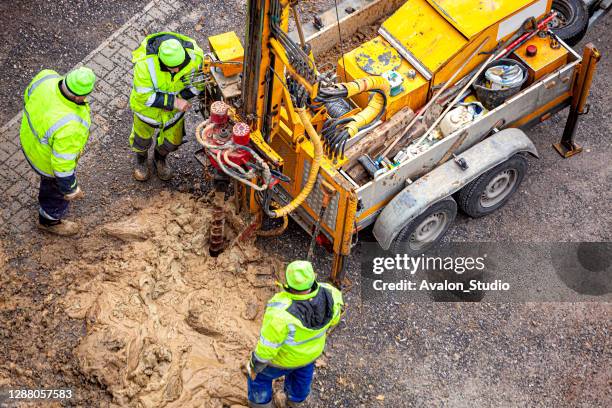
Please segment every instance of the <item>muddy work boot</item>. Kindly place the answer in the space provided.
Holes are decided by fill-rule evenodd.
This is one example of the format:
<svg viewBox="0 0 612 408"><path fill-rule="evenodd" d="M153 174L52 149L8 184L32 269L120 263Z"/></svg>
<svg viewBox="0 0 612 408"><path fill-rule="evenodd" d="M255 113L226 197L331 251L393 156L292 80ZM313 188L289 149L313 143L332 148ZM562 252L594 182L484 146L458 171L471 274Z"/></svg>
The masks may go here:
<svg viewBox="0 0 612 408"><path fill-rule="evenodd" d="M305 401L300 402L296 402L288 400L287 399L286 406L288 408L297 408L304 407L305 405Z"/></svg>
<svg viewBox="0 0 612 408"><path fill-rule="evenodd" d="M39 229L59 236L71 236L75 235L79 232L80 228L76 222L59 220L50 222L46 220L44 222L39 220L38 227Z"/></svg>
<svg viewBox="0 0 612 408"><path fill-rule="evenodd" d="M172 168L168 164L166 160L167 156L162 156L156 149L154 159L155 168L158 176L161 180L165 181L169 180L173 177L174 173Z"/></svg>
<svg viewBox="0 0 612 408"><path fill-rule="evenodd" d="M143 154L135 154L134 163L133 176L135 180L140 181L144 181L148 180L150 176L150 172L149 167L147 161L148 156L146 152Z"/></svg>

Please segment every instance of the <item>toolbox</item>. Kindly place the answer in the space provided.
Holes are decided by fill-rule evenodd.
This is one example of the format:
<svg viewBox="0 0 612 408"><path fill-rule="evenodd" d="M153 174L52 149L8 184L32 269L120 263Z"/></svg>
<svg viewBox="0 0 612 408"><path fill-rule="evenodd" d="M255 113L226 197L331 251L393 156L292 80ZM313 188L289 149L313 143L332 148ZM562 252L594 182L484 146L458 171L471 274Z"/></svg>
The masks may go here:
<svg viewBox="0 0 612 408"><path fill-rule="evenodd" d="M551 40L548 36L544 37L536 36L520 47L514 52L513 56L527 67L528 71L528 84L532 83L567 64L569 52L561 43Z"/></svg>

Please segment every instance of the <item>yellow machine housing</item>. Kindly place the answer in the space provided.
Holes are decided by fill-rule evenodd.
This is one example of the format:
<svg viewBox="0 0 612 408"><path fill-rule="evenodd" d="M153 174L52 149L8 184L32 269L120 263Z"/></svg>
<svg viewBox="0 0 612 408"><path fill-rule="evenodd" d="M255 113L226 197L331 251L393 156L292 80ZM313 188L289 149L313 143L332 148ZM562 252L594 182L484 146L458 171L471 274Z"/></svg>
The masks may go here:
<svg viewBox="0 0 612 408"><path fill-rule="evenodd" d="M370 75L380 75L392 69L402 76L402 91L398 94L387 99L387 110L384 118L388 119L405 106L415 110L422 106L426 101L429 85L427 80L415 70L413 66L404 59L400 57L396 50L385 41L382 37L378 36L346 54L338 60L337 74L345 82L350 81ZM359 94L352 99L359 107L364 108L368 102L368 94Z"/></svg>
<svg viewBox="0 0 612 408"><path fill-rule="evenodd" d="M479 44L486 40L484 51L491 51L499 42L507 39L518 29L528 16L535 14L538 18L550 10L552 0L521 0L513 1L495 0L476 2L465 0L409 0L386 20L379 29L379 35L372 40L345 54L338 61L337 75L347 81L371 75L381 75L385 70L394 69L404 76L403 89L402 93L390 99L387 118L405 106L415 110L423 106L431 93L432 87L439 86L447 81L458 69ZM483 52L465 66L456 77L457 81L485 60L489 56ZM361 61L377 61L383 56L390 53L401 55L401 63L376 64L368 66ZM367 102L367 96L360 95L353 101L362 107ZM417 76L410 80L405 76L412 71L416 71Z"/></svg>
<svg viewBox="0 0 612 408"><path fill-rule="evenodd" d="M244 58L244 50L240 41L240 40L234 31L232 31L208 37L210 48L221 62L242 62ZM242 70L242 66L239 64L227 64L221 66L221 71L225 77L230 77L239 74Z"/></svg>

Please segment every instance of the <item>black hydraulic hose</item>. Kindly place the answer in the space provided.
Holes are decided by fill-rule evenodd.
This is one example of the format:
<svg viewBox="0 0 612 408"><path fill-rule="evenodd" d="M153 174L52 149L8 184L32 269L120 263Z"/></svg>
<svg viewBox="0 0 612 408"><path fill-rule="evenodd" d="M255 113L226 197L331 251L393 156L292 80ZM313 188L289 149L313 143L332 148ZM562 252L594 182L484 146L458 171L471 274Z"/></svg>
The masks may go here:
<svg viewBox="0 0 612 408"><path fill-rule="evenodd" d="M345 88L339 88L331 87L329 88L323 88L319 89L319 92L318 97L325 99L342 97L343 98L347 97L348 95L348 90Z"/></svg>
<svg viewBox="0 0 612 408"><path fill-rule="evenodd" d="M349 134L347 130L345 129L344 129L340 132L339 136L334 139L332 145L332 149L333 157L335 158L338 156L340 145L342 141L349 138Z"/></svg>
<svg viewBox="0 0 612 408"><path fill-rule="evenodd" d="M371 122L364 126L359 128L359 131L365 130L371 128L376 122L380 120L386 111L387 103L387 98L385 94L385 93L380 90L376 89L373 89L369 92L372 92L380 94L383 98L383 106L379 113L377 115Z"/></svg>
<svg viewBox="0 0 612 408"><path fill-rule="evenodd" d="M337 136L338 126L349 122L353 120L352 118L345 118L343 119L337 119L332 122L328 127L323 130L322 134L324 139L325 145L325 150L329 153L331 145L331 138Z"/></svg>

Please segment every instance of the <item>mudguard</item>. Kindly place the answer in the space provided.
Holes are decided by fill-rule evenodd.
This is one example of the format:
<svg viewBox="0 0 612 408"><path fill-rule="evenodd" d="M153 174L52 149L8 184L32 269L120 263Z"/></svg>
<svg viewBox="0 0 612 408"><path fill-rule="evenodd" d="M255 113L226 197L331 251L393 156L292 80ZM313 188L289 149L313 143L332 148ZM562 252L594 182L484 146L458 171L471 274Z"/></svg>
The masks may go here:
<svg viewBox="0 0 612 408"><path fill-rule="evenodd" d="M467 184L494 167L520 152L527 152L535 157L539 157L536 147L523 131L515 128L510 128L498 132L456 156L466 161L468 168L464 170L453 160L448 161L423 176L405 188L395 196L378 216L373 229L373 233L382 248L386 250L390 248L392 242L404 226L422 213L433 204L455 193Z"/></svg>

